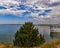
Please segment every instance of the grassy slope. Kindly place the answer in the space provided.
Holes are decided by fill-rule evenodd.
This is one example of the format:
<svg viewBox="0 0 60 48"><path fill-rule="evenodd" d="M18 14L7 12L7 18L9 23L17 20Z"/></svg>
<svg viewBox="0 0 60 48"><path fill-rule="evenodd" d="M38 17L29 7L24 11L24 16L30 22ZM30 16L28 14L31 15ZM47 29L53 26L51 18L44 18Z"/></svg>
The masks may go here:
<svg viewBox="0 0 60 48"><path fill-rule="evenodd" d="M60 39L58 40L52 40L54 41L44 43L41 47L42 48L57 48L59 44L60 47Z"/></svg>
<svg viewBox="0 0 60 48"><path fill-rule="evenodd" d="M32 48L58 48L56 47L60 48L60 40L54 40L50 42L45 42L42 46L34 47L29 47ZM5 43L0 43L0 48L17 48L19 47L14 47L13 44ZM19 48L21 48L20 46ZM24 48L25 48L25 47L24 46Z"/></svg>

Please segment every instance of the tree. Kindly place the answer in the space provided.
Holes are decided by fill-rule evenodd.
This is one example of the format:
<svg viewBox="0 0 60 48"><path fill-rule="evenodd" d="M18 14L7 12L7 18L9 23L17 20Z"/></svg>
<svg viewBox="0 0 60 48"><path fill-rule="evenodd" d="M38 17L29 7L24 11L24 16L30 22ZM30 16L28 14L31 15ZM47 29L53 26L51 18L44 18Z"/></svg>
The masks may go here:
<svg viewBox="0 0 60 48"><path fill-rule="evenodd" d="M20 46L26 47L30 47L39 45L45 42L45 41L44 37L40 34L39 33L38 29L34 27L33 23L31 22L26 22L15 34L15 38L13 42L15 46L19 46L22 47Z"/></svg>

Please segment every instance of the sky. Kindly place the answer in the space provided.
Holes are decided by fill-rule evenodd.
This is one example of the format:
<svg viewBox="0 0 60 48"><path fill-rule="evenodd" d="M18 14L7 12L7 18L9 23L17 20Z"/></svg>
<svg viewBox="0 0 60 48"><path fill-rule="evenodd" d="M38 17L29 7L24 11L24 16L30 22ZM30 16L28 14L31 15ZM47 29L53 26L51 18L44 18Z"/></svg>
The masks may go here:
<svg viewBox="0 0 60 48"><path fill-rule="evenodd" d="M39 24L44 23L44 24L49 23L47 24L54 23L60 23L60 0L0 0L0 24L22 24L26 22L30 22L28 21L35 23L35 24Z"/></svg>

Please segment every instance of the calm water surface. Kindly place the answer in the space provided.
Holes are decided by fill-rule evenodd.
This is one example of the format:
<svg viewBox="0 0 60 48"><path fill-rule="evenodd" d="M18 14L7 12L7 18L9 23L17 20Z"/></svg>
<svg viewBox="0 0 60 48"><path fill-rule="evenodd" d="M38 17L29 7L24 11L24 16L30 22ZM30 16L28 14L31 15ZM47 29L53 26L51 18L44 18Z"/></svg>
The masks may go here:
<svg viewBox="0 0 60 48"><path fill-rule="evenodd" d="M18 29L22 26L20 25L0 25L0 42L11 42L13 39L14 35L17 30L20 30Z"/></svg>
<svg viewBox="0 0 60 48"><path fill-rule="evenodd" d="M13 41L14 35L15 34L18 29L19 31L19 28L23 25L1 25L0 23L0 42L12 42ZM51 39L47 36L44 37L48 40L49 40ZM39 27L39 26L38 25L38 27Z"/></svg>

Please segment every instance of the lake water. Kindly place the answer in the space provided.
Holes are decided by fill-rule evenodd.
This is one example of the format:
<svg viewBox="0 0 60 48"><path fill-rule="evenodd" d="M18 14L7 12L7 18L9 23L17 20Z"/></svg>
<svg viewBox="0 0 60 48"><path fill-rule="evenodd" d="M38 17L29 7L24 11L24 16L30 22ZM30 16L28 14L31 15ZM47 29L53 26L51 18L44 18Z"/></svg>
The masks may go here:
<svg viewBox="0 0 60 48"><path fill-rule="evenodd" d="M13 39L14 35L17 30L20 30L18 29L22 26L20 25L0 25L0 42L11 42Z"/></svg>
<svg viewBox="0 0 60 48"><path fill-rule="evenodd" d="M19 28L23 25L10 25L4 24L6 25L0 25L0 42L12 42L14 37L14 33L15 34L18 29L19 31ZM46 36L45 36L46 39L50 37ZM38 27L39 27L39 26L38 25Z"/></svg>

